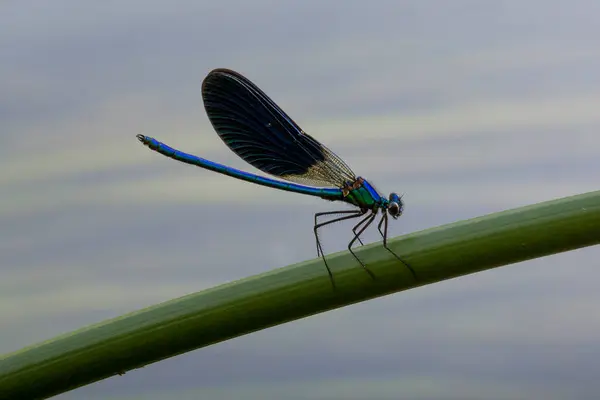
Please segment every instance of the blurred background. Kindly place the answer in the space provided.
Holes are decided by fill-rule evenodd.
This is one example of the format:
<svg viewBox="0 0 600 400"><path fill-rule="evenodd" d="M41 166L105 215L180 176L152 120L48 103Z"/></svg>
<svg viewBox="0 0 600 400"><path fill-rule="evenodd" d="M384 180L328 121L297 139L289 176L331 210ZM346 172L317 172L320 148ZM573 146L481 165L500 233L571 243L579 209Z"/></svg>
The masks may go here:
<svg viewBox="0 0 600 400"><path fill-rule="evenodd" d="M260 187L179 163L149 151L134 138L137 133L147 134L182 150L241 169L257 172L224 145L211 126L202 106L201 81L212 68L227 67L244 74L275 100L303 129L326 144L383 192L404 192L405 215L389 227L394 236L487 213L598 189L600 106L600 2L527 0L489 1L322 1L284 2L264 0L87 2L59 0L51 2L1 2L0 12L0 353L5 353L108 318L223 283L315 257L312 214L336 208L322 200ZM468 276L374 300L255 333L186 354L61 395L56 399L240 399L471 399L593 399L600 389L599 248L591 247ZM323 235L326 254L345 249L352 223L331 226ZM380 240L374 228L366 236L368 241Z"/></svg>

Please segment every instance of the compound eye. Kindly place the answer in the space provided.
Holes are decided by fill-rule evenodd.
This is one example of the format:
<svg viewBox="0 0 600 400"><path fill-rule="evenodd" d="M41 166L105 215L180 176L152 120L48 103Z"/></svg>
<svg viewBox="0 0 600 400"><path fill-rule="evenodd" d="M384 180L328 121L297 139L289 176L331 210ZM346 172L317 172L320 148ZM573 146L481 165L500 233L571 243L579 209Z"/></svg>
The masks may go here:
<svg viewBox="0 0 600 400"><path fill-rule="evenodd" d="M388 206L388 211L391 216L395 218L397 218L401 213L400 207L399 207L398 203L394 202L390 202Z"/></svg>

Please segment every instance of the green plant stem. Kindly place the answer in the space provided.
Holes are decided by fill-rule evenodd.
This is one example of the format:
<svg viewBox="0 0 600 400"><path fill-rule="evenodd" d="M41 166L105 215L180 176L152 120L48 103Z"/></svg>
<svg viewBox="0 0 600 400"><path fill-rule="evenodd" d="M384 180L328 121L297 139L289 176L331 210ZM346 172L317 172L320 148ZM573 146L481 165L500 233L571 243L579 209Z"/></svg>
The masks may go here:
<svg viewBox="0 0 600 400"><path fill-rule="evenodd" d="M409 271L379 243L364 246L355 252L369 267L376 277L373 281L347 251L328 256L328 262L335 276L336 287L333 291L322 261L318 258L216 287L150 307L121 317L84 328L0 358L0 399L38 399L45 398L142 366L215 343L318 313L414 287L521 261L600 243L600 191L597 191L529 206L450 224L398 237L389 241L389 246L414 268L419 279L415 281Z"/></svg>

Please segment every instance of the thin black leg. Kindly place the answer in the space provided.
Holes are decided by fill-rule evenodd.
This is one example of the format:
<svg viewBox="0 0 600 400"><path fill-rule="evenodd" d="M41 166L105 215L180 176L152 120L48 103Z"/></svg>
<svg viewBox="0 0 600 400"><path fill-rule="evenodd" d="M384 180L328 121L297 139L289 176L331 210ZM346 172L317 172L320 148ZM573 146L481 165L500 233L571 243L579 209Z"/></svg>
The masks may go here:
<svg viewBox="0 0 600 400"><path fill-rule="evenodd" d="M347 214L350 212L353 214L337 218L318 224L316 223L314 227L314 231L317 245L317 253L321 255L325 264L328 273L333 287L335 288L335 285L332 273L327 263L318 235L318 228L337 222L353 218L357 218L365 214L363 211L347 210L342 211L338 211L328 212L319 213L315 214L315 222L317 221L318 216L337 214Z"/></svg>
<svg viewBox="0 0 600 400"><path fill-rule="evenodd" d="M368 220L368 217L367 217L357 224L352 230L355 236L358 236L356 231L362 223L363 223ZM361 245L361 246L364 245L364 244L360 238L361 237L357 237L357 239Z"/></svg>
<svg viewBox="0 0 600 400"><path fill-rule="evenodd" d="M364 231L370 222L368 221L373 218L373 214L369 214L355 225L352 230L354 234L354 236L351 242L352 243L356 240L358 240L361 244L362 246L362 242L360 238L360 234ZM365 222L368 224L364 227L358 232L355 231Z"/></svg>
<svg viewBox="0 0 600 400"><path fill-rule="evenodd" d="M375 276L357 256L351 249L352 245L359 237L364 231L373 221L376 215L374 211L371 215L369 215L364 219L359 222L355 228L367 221L366 223L353 238L348 245L348 249L361 265L366 272L371 276L371 278L375 279Z"/></svg>
<svg viewBox="0 0 600 400"><path fill-rule="evenodd" d="M334 211L322 212L316 213L314 217L315 223L315 229L318 226L322 226L335 222L345 219L344 218L331 220L325 223L321 224L318 223L318 217L329 215L349 214L356 215L362 215L362 211L352 210L342 210L340 211ZM320 247L318 237L315 230L315 234L317 243L317 258L323 254Z"/></svg>
<svg viewBox="0 0 600 400"><path fill-rule="evenodd" d="M384 214L381 219L378 225L378 230L380 233L382 237L382 238L386 239L386 235L381 229L381 227L385 220L387 221L388 216L387 215L385 211L382 213Z"/></svg>
<svg viewBox="0 0 600 400"><path fill-rule="evenodd" d="M409 269L412 274L414 279L417 280L416 274L412 267L407 263L403 260L387 246L388 221L388 214L384 212L383 216L381 220L378 225L379 232L382 234L383 240L383 246L399 260L403 264ZM383 222L384 224L384 231L382 232L380 228Z"/></svg>

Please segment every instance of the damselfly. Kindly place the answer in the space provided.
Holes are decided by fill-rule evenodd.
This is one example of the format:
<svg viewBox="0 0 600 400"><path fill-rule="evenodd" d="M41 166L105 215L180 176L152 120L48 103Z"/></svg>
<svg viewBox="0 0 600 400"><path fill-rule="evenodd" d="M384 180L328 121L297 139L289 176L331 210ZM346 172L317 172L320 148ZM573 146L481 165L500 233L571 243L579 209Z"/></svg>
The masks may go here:
<svg viewBox="0 0 600 400"><path fill-rule="evenodd" d="M388 214L396 220L403 212L403 201L397 193L391 193L388 198L383 197L367 180L355 175L345 162L325 146L303 131L282 109L251 81L235 71L219 68L210 72L202 83L202 95L205 108L212 125L219 136L231 150L251 165L266 173L283 179L274 179L243 171L207 160L175 149L148 136L137 135L138 139L151 149L176 160L264 186L322 198L326 200L344 202L359 208L352 210L341 210L316 213L314 229L318 256L322 256L332 284L334 280L323 251L318 233L319 228L332 223L349 219L363 217L352 229L354 235L347 248L369 275L374 278L373 274L351 249L356 240L363 246L360 236L381 211L382 216L378 224L378 230L383 238L383 246L406 266L416 279L415 271L387 246ZM325 222L319 222L319 217L338 216Z"/></svg>

